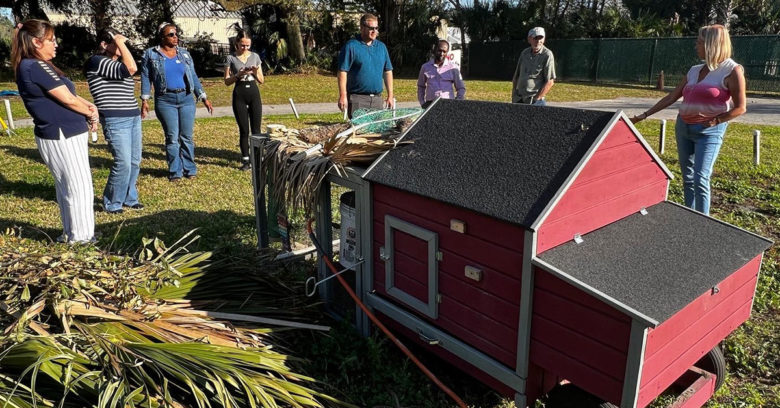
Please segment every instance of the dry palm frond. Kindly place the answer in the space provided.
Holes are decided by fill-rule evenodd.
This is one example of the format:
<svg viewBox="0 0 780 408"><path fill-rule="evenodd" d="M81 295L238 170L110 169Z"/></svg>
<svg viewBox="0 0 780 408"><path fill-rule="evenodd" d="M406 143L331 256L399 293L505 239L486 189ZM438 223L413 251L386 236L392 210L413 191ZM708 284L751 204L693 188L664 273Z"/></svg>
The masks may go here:
<svg viewBox="0 0 780 408"><path fill-rule="evenodd" d="M294 209L303 209L306 215L312 214L315 208L321 184L329 172L335 171L339 174L345 174L347 165L368 165L385 152L399 145L398 138L414 121L422 111L417 109L407 109L395 111L380 111L358 114L350 126L345 124L338 124L299 130L280 128L272 135L272 139L264 145L264 152L260 174L268 174L270 200ZM260 180L262 184L267 180Z"/></svg>
<svg viewBox="0 0 780 408"><path fill-rule="evenodd" d="M189 234L169 248L159 240L145 240L139 259L105 254L92 247L51 245L21 238L13 230L0 235L0 326L6 330L0 336L0 406L26 408L31 406L96 407L214 407L255 406L274 407L282 404L297 407L318 407L333 399L303 385L313 380L292 372L287 363L292 358L273 349L267 328L241 328L234 324L260 323L322 330L328 328L277 319L205 310L213 301L177 299L174 295L198 293L192 289L202 283L214 283L206 277L204 267L210 253L188 253L185 245L198 238ZM214 291L224 292L226 287L214 287ZM226 277L229 289L231 277Z"/></svg>

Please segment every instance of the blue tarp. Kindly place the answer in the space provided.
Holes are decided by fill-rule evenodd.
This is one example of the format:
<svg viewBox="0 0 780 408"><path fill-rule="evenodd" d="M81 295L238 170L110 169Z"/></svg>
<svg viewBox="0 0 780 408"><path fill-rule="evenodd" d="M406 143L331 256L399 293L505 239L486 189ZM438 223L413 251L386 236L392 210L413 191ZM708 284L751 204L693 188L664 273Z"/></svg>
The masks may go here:
<svg viewBox="0 0 780 408"><path fill-rule="evenodd" d="M18 91L10 90L3 90L1 91L0 92L0 96L19 96L19 92Z"/></svg>

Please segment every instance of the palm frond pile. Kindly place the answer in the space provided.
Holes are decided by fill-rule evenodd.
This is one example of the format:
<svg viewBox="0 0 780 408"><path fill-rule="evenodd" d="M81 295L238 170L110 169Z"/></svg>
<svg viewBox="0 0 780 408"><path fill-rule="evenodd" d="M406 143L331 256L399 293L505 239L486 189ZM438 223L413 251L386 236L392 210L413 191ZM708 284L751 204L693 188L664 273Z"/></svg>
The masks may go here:
<svg viewBox="0 0 780 408"><path fill-rule="evenodd" d="M271 132L271 140L264 145L264 154L262 158L261 174L268 172L270 199L293 209L303 209L305 214L312 214L315 208L320 186L326 175L333 170L343 175L349 165L368 165L385 152L407 142L399 142L398 139L423 111L423 109L407 108L392 110L355 112L355 116L349 124L337 124L298 130L278 127Z"/></svg>
<svg viewBox="0 0 780 408"><path fill-rule="evenodd" d="M9 230L0 236L0 407L26 408L31 407L232 407L320 407L335 400L306 386L313 379L292 372L288 364L290 357L273 349L268 328L237 327L235 322L263 322L257 317L198 309L196 301L173 298L176 294L188 293L203 275L210 252L188 252L185 247L198 237L186 237L170 247L158 240L146 240L138 258L106 254L88 246L69 247L21 238L17 231ZM296 327L308 327L299 323L290 323Z"/></svg>

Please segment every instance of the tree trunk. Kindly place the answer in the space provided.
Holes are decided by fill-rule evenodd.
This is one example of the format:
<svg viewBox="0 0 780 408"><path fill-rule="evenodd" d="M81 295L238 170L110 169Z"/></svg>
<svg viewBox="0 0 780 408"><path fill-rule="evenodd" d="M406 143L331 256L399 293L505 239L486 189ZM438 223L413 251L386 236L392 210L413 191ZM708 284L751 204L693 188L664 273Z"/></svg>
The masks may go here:
<svg viewBox="0 0 780 408"><path fill-rule="evenodd" d="M112 23L110 8L111 6L111 0L90 0L90 5L93 15L93 25L98 33L103 29L110 27Z"/></svg>
<svg viewBox="0 0 780 408"><path fill-rule="evenodd" d="M283 10L286 15L284 20L286 28L289 51L290 58L297 62L301 63L305 61L306 56L300 26L300 21L295 9L290 10Z"/></svg>

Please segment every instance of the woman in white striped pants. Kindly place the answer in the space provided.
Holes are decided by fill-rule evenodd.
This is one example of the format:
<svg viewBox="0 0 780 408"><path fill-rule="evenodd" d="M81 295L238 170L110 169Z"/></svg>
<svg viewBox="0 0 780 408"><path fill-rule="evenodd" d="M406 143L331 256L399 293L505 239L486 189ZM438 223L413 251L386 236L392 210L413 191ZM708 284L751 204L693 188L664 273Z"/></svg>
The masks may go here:
<svg viewBox="0 0 780 408"><path fill-rule="evenodd" d="M64 232L60 240L71 242L87 242L94 239L94 212L93 208L94 192L89 164L87 138L89 129L96 130L98 118L97 108L91 103L76 95L73 83L49 61L56 55L57 44L53 26L47 22L39 20L29 20L18 25L13 43L12 64L15 70L17 86L26 108L34 120L36 141L40 153L55 181L56 196L60 211Z"/></svg>

